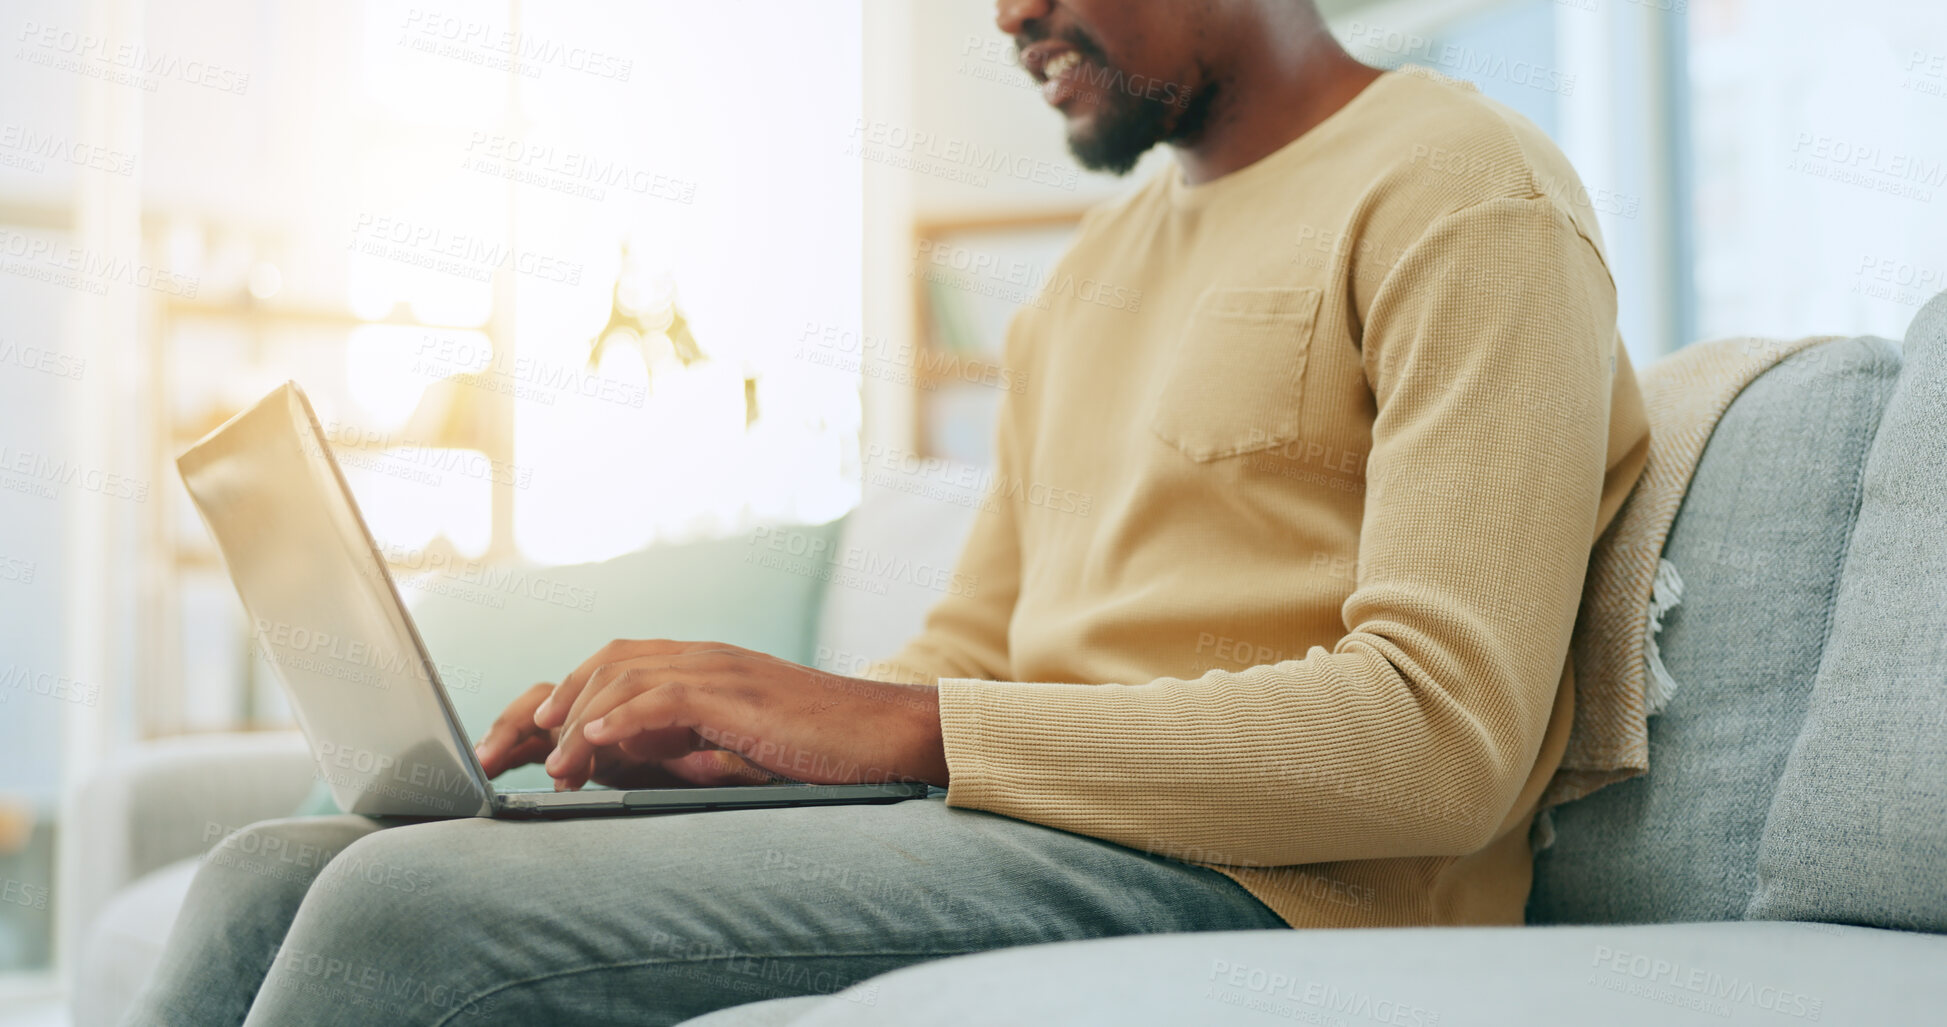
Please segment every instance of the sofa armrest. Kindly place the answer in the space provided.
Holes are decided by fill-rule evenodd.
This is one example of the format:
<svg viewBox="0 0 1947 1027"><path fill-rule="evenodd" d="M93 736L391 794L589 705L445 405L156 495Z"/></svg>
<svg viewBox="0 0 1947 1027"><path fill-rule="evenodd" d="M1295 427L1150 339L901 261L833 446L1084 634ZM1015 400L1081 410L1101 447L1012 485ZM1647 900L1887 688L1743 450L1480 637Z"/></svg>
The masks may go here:
<svg viewBox="0 0 1947 1027"><path fill-rule="evenodd" d="M228 832L257 821L290 815L311 787L316 768L301 735L295 732L199 735L139 743L111 758L73 793L63 816L59 872L64 883L58 933L64 948L73 945L113 895L137 878L170 863L202 853Z"/></svg>
<svg viewBox="0 0 1947 1027"><path fill-rule="evenodd" d="M1756 921L1643 925L1325 929L1164 934L1067 942L999 950L915 965L866 980L804 1007L755 1007L752 1017L797 1013L789 1027L870 1027L921 1024L943 1027L1005 1023L1265 1024L1282 1022L1449 1027L1480 1024L1501 1027L1639 1027L1716 1027L1723 1024L1914 1024L1938 1021L1940 967L1947 964L1947 936L1824 924ZM733 1027L739 1021L726 1017L696 1027Z"/></svg>

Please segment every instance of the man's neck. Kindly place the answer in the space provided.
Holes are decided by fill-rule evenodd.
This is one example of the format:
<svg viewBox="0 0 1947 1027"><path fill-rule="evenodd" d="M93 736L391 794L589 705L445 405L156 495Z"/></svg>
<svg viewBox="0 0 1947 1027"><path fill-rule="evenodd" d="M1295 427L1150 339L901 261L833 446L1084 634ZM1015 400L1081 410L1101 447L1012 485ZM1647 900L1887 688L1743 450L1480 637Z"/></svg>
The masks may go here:
<svg viewBox="0 0 1947 1027"><path fill-rule="evenodd" d="M1384 73L1358 62L1345 53L1322 25L1315 29L1283 42L1267 37L1251 42L1249 51L1219 83L1209 122L1196 140L1173 148L1187 185L1200 185L1246 167L1287 145L1337 112Z"/></svg>

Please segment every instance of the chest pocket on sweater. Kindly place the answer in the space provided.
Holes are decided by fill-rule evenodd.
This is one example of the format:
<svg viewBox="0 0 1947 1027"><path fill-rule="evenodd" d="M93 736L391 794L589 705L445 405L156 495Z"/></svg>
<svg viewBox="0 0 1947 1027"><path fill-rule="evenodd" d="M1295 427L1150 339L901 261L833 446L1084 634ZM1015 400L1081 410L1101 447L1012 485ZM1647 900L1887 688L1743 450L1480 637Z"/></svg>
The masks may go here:
<svg viewBox="0 0 1947 1027"><path fill-rule="evenodd" d="M1304 374L1320 296L1317 288L1213 288L1204 292L1191 313L1156 401L1151 430L1195 461L1210 461L1280 446L1299 437Z"/></svg>

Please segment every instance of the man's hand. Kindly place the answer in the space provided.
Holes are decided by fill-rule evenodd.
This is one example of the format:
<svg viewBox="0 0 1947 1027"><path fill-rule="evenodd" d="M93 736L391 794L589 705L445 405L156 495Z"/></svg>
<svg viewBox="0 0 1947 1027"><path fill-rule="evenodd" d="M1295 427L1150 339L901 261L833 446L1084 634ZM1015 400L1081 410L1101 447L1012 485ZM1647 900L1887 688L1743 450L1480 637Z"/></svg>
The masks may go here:
<svg viewBox="0 0 1947 1027"><path fill-rule="evenodd" d="M676 760L637 759L626 746L604 746L595 753L596 768L590 779L613 788L712 786L768 783L774 776L729 752L717 750L695 752ZM489 779L519 766L542 761L554 750L560 732L539 727L534 720L535 711L554 693L556 685L537 684L513 700L474 749Z"/></svg>
<svg viewBox="0 0 1947 1027"><path fill-rule="evenodd" d="M503 722L533 696L532 728L510 728L502 739L500 723L489 736L497 760L535 756L549 739L555 744L545 766L559 788L576 789L591 780L609 784L620 769L649 767L702 783L746 783L742 780L706 780L733 767L811 783L921 781L944 786L948 778L939 722L937 689L841 677L729 645L656 640L612 642L545 695L533 689L503 715Z"/></svg>

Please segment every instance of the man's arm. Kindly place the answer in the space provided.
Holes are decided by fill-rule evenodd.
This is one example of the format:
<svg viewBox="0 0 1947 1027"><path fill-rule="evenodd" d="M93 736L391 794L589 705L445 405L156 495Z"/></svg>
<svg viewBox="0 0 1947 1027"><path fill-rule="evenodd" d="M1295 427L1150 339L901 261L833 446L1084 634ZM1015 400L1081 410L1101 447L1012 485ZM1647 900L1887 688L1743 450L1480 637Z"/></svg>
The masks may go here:
<svg viewBox="0 0 1947 1027"><path fill-rule="evenodd" d="M1595 248L1548 201L1491 200L1439 220L1406 252L1373 299L1365 324L1363 360L1377 403L1356 590L1342 607L1348 632L1330 651L1314 647L1303 659L1188 679L1100 685L1009 683L945 677L939 683L943 738L952 779L949 801L1147 849L1167 845L1263 865L1472 852L1496 834L1533 766L1558 690L1586 567L1605 469L1616 317L1613 284Z"/></svg>
<svg viewBox="0 0 1947 1027"><path fill-rule="evenodd" d="M954 580L972 583L975 587L937 602L928 613L923 630L898 653L865 669L864 678L929 685L942 677L1004 679L1010 676L1009 627L1022 579L1018 513L1019 491L1005 487L1020 480L1019 421L1022 412L1012 391L1001 402L994 447L993 480L1001 486L983 502L955 570ZM1019 318L1009 326L1008 365L1019 371L1022 354L1018 345Z"/></svg>

